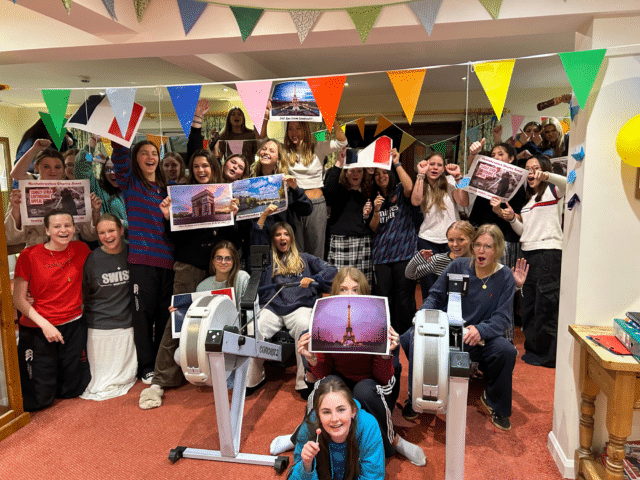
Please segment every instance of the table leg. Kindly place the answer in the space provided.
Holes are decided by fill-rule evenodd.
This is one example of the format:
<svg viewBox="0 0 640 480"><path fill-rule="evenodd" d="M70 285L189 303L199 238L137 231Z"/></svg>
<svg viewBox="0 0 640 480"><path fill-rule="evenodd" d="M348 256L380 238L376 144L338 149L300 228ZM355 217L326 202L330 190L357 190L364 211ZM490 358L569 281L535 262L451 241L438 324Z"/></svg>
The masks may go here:
<svg viewBox="0 0 640 480"><path fill-rule="evenodd" d="M615 371L614 390L608 399L606 426L609 433L609 442L607 450L608 458L606 464L605 480L623 480L623 460L625 456L625 445L627 437L631 434L635 391L636 374L632 372Z"/></svg>
<svg viewBox="0 0 640 480"><path fill-rule="evenodd" d="M580 353L580 375L579 380L581 391L580 415L579 428L579 435L580 447L575 451L574 462L576 477L577 479L584 478L584 473L582 467L582 459L595 459L591 450L594 428L595 399L599 392L599 388L587 373L586 367L588 359L588 352L583 348Z"/></svg>

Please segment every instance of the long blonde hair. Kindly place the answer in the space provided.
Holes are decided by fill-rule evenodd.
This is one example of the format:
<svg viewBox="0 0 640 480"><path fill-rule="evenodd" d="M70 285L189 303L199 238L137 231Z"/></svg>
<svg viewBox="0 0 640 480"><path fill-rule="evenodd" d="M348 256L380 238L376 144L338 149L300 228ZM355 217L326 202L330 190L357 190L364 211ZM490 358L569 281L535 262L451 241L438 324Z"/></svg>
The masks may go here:
<svg viewBox="0 0 640 480"><path fill-rule="evenodd" d="M476 243L477 239L481 236L486 234L492 237L494 242L495 255L496 261L495 259L496 264L501 258L505 248L505 243L504 236L502 232L498 226L494 224L482 224L477 230L472 240L472 245ZM471 265L475 260L475 251L471 261Z"/></svg>
<svg viewBox="0 0 640 480"><path fill-rule="evenodd" d="M274 225L272 232L271 245L273 264L272 273L272 277L279 275L286 276L299 275L305 268L305 264L298 251L295 241L295 237L291 226L285 222L279 222ZM275 243L275 239L277 232L282 229L286 230L290 238L290 242L289 251L283 253L278 250Z"/></svg>
<svg viewBox="0 0 640 480"><path fill-rule="evenodd" d="M303 137L300 141L299 149L289 138L288 131L289 125L294 122L287 122L284 143L284 148L288 161L289 165L294 166L299 160L305 167L309 166L314 156L315 143L312 139L311 131L307 122L296 122L300 124L303 133ZM300 149L301 154L297 153Z"/></svg>
<svg viewBox="0 0 640 480"><path fill-rule="evenodd" d="M449 184L446 179L446 170L443 170L442 174L437 178L433 187L430 182L425 178L423 190L423 196L421 204L421 209L423 213L429 212L434 205L441 210L446 210L444 199L449 190ZM433 152L424 159L428 162L432 158L436 156L441 157L444 167L445 161L442 155L438 152Z"/></svg>
<svg viewBox="0 0 640 480"><path fill-rule="evenodd" d="M563 155L565 148L565 143L564 132L561 124L556 118L552 117L547 117L541 124L540 130L542 135L542 141L540 145L541 149L546 149L551 148L554 152L553 157L559 157ZM547 141L543 133L544 129L548 125L552 125L558 133L558 138L556 142L552 143Z"/></svg>
<svg viewBox="0 0 640 480"><path fill-rule="evenodd" d="M348 277L358 284L358 295L370 295L371 289L366 276L358 269L354 267L342 267L337 273L333 280L330 295L334 296L340 294L340 287L347 277Z"/></svg>

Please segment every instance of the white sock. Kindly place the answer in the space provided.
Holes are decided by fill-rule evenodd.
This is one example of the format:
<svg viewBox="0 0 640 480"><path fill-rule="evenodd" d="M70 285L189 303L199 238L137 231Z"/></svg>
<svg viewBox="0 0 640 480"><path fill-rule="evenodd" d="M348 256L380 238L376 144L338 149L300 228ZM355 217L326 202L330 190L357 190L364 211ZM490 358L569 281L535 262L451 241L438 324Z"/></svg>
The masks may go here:
<svg viewBox="0 0 640 480"><path fill-rule="evenodd" d="M155 390L161 390L162 392L163 388L160 385L152 384L151 385L149 388L151 388Z"/></svg>
<svg viewBox="0 0 640 480"><path fill-rule="evenodd" d="M396 452L408 459L411 463L418 466L422 466L426 465L426 457L423 450L420 447L405 440L401 437L398 437L398 442L396 446Z"/></svg>
<svg viewBox="0 0 640 480"><path fill-rule="evenodd" d="M270 455L278 455L287 451L294 449L295 445L291 441L291 434L287 435L282 435L277 437L271 442L270 447Z"/></svg>

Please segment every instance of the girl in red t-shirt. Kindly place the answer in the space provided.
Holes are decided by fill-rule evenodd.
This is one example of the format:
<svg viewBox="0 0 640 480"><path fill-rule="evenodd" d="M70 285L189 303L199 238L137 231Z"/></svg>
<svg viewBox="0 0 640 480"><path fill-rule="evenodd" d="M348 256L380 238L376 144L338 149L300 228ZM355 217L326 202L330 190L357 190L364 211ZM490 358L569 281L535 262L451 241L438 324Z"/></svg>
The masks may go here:
<svg viewBox="0 0 640 480"><path fill-rule="evenodd" d="M20 319L18 352L24 407L26 411L39 410L52 404L55 398L72 398L81 394L90 381L90 372L86 354L86 328L79 320L81 316L83 267L90 250L84 242L72 241L75 230L73 217L61 210L53 210L44 217L45 229L49 239L46 243L26 248L19 257L16 265L13 298L15 307L23 313ZM29 294L33 300L31 304Z"/></svg>

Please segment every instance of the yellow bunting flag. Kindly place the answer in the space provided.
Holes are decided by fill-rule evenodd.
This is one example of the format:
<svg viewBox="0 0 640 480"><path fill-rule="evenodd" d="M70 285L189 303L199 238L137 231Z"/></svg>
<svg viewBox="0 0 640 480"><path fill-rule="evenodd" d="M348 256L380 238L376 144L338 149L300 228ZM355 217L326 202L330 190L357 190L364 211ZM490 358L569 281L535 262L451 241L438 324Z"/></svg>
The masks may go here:
<svg viewBox="0 0 640 480"><path fill-rule="evenodd" d="M569 131L570 127L570 126L569 122L565 119L560 122L563 130L563 134L565 134Z"/></svg>
<svg viewBox="0 0 640 480"><path fill-rule="evenodd" d="M359 129L362 138L364 141L365 123L365 118L363 117L361 118L360 118L355 122L357 125Z"/></svg>
<svg viewBox="0 0 640 480"><path fill-rule="evenodd" d="M157 148L159 152L162 150L162 146L166 141L168 137L166 136L162 136L150 134L147 134L147 140L153 143Z"/></svg>
<svg viewBox="0 0 640 480"><path fill-rule="evenodd" d="M374 136L376 136L394 124L391 122L383 116L381 116L383 115L379 116L378 123Z"/></svg>
<svg viewBox="0 0 640 480"><path fill-rule="evenodd" d="M141 22L144 13L151 0L134 0L134 7L138 22Z"/></svg>
<svg viewBox="0 0 640 480"><path fill-rule="evenodd" d="M331 134L334 121L344 88L344 84L346 80L346 76L333 76L335 77L308 78L307 82L313 94L313 96L322 114L323 119L328 130Z"/></svg>
<svg viewBox="0 0 640 480"><path fill-rule="evenodd" d="M399 150L399 153L401 153L412 144L416 141L416 139L407 133L403 131L403 133Z"/></svg>
<svg viewBox="0 0 640 480"><path fill-rule="evenodd" d="M71 6L72 2L72 0L62 0L62 2L68 13L70 13Z"/></svg>
<svg viewBox="0 0 640 480"><path fill-rule="evenodd" d="M491 15L496 21L498 18L502 2L502 0L479 0L480 2Z"/></svg>
<svg viewBox="0 0 640 480"><path fill-rule="evenodd" d="M493 108L498 120L500 120L508 91L515 61L515 59L492 62L474 64L475 72Z"/></svg>
<svg viewBox="0 0 640 480"><path fill-rule="evenodd" d="M111 140L104 137L101 137L101 140L106 153L107 153L108 156L111 156L113 152L112 143L111 145Z"/></svg>
<svg viewBox="0 0 640 480"><path fill-rule="evenodd" d="M388 75L405 114L411 125L419 97L426 71L427 70L401 70L399 71L387 71Z"/></svg>

